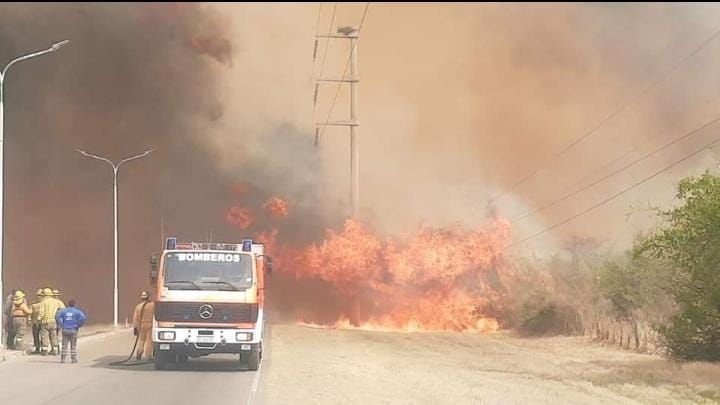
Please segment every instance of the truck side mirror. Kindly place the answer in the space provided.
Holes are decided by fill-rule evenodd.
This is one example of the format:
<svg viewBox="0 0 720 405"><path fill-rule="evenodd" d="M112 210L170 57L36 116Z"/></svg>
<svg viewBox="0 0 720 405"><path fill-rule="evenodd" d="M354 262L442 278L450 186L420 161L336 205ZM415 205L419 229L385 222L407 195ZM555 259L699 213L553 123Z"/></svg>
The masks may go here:
<svg viewBox="0 0 720 405"><path fill-rule="evenodd" d="M267 275L271 275L273 270L273 261L272 257L268 257L270 256L266 257L265 271Z"/></svg>
<svg viewBox="0 0 720 405"><path fill-rule="evenodd" d="M150 281L152 286L156 286L157 282L158 272L158 259L159 259L157 255L153 255L150 259Z"/></svg>

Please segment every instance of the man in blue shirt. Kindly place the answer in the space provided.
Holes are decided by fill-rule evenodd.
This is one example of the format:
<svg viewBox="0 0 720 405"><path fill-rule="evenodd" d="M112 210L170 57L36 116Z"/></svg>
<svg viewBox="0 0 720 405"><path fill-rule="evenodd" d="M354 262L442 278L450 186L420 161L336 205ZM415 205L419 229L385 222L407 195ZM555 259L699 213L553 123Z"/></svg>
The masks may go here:
<svg viewBox="0 0 720 405"><path fill-rule="evenodd" d="M84 324L86 317L82 311L75 307L75 300L70 300L67 307L58 311L55 317L58 327L62 329L62 340L61 363L64 363L68 352L68 346L70 346L71 360L72 363L78 363L77 356L77 337L79 328Z"/></svg>

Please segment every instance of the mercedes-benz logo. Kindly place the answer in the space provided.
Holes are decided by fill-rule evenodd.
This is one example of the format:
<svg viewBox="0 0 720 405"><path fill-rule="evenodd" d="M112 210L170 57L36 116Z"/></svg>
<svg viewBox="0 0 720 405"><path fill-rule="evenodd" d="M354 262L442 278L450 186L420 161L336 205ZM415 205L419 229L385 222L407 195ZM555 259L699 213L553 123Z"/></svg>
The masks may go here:
<svg viewBox="0 0 720 405"><path fill-rule="evenodd" d="M214 312L214 310L212 306L207 304L200 306L198 313L199 311L199 316L203 319L209 319L213 316Z"/></svg>

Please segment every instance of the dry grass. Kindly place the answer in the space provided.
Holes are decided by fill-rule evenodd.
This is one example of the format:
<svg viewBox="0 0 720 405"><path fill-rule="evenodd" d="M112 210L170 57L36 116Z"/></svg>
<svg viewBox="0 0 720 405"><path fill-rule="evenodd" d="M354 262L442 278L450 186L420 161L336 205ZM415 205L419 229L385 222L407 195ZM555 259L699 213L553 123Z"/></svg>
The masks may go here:
<svg viewBox="0 0 720 405"><path fill-rule="evenodd" d="M627 352L590 343L583 338L565 337L526 339L513 337L504 332L488 335L469 333L404 333L313 329L295 325L273 325L271 329L270 359L264 372L268 403L290 403L300 401L312 403L465 403L504 404L546 403L559 404L586 404L606 403L638 404L716 403L720 390L720 366L706 363L676 363L657 356Z"/></svg>

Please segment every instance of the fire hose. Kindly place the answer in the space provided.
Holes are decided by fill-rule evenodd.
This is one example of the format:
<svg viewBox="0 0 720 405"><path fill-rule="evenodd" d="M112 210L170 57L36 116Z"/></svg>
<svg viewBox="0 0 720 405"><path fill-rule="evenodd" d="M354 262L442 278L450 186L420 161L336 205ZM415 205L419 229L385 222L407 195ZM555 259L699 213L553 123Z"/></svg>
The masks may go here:
<svg viewBox="0 0 720 405"><path fill-rule="evenodd" d="M139 329L132 349L129 355L126 359L109 363L109 365L114 366L135 366L149 364L154 362L149 360L129 363L137 349L137 345L141 334ZM142 318L144 311L145 306L149 301L144 301L141 308L139 320L138 325L142 326Z"/></svg>

